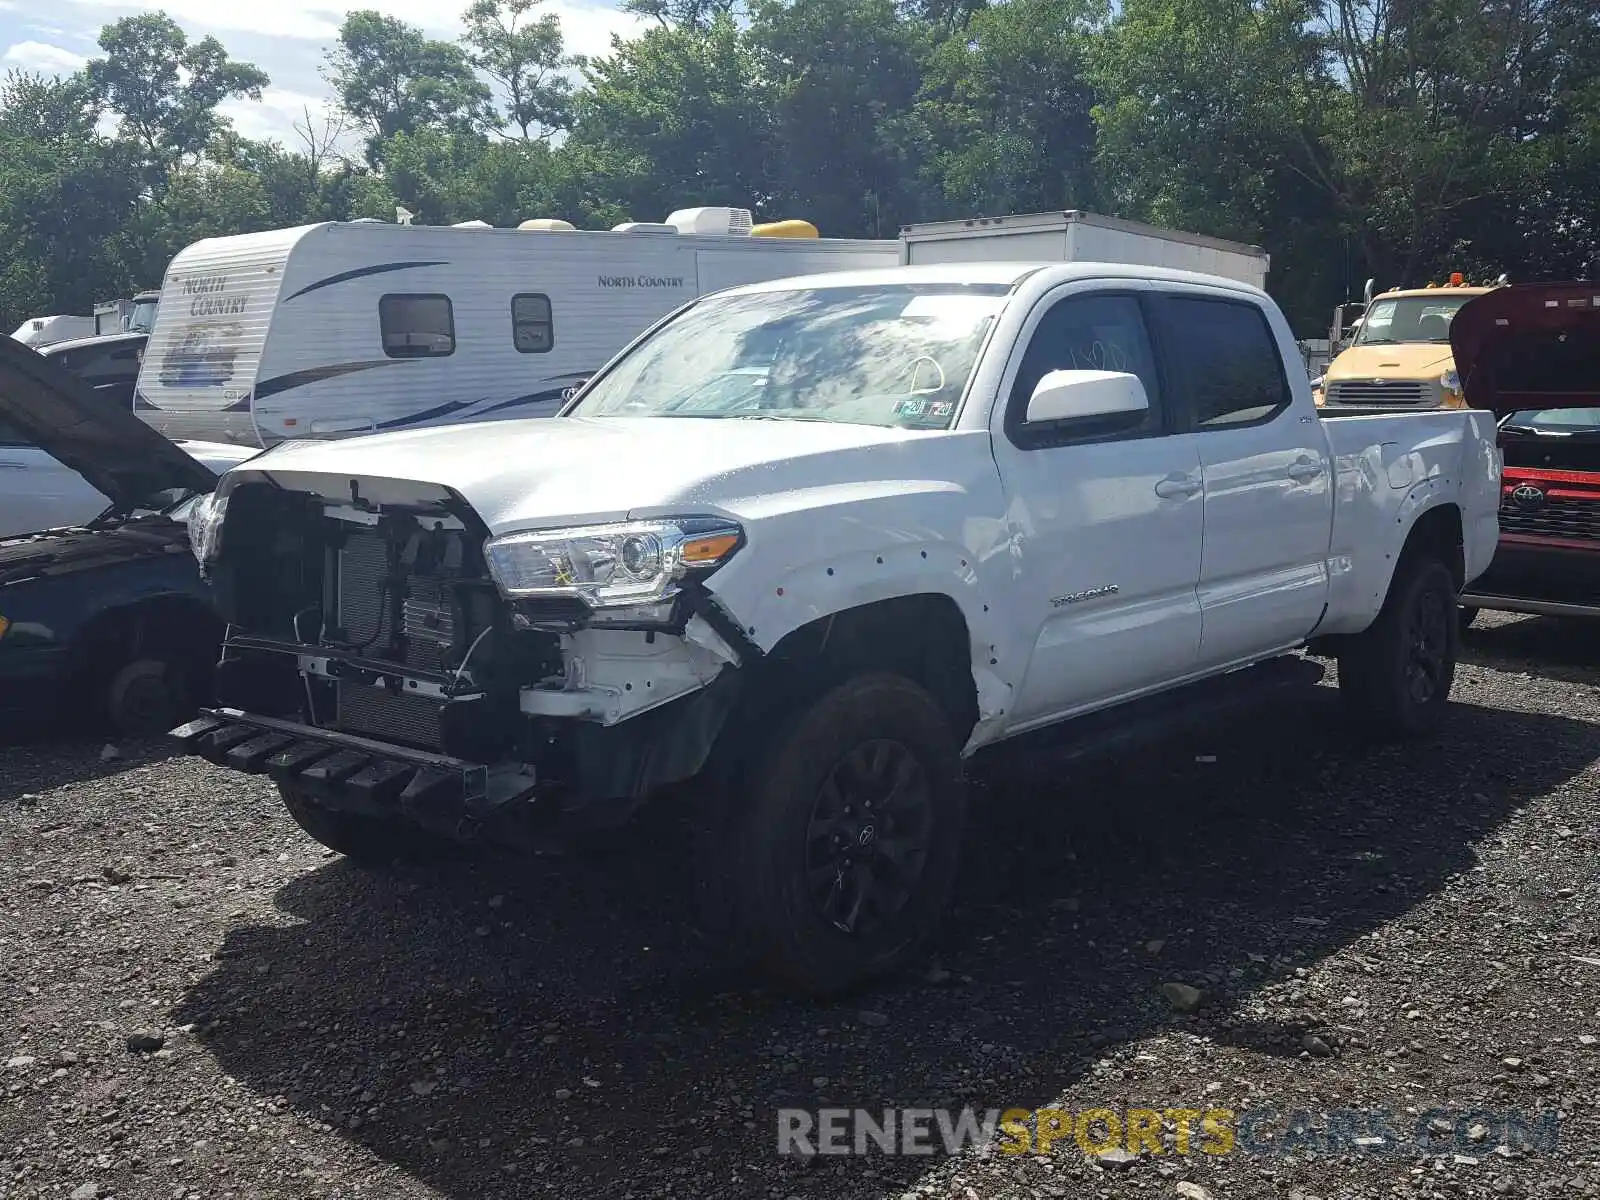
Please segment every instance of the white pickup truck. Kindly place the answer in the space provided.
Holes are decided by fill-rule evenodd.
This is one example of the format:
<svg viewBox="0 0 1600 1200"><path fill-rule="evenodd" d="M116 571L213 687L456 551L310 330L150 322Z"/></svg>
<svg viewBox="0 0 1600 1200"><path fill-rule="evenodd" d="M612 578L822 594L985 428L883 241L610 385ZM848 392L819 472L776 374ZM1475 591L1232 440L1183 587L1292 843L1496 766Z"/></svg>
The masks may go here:
<svg viewBox="0 0 1600 1200"><path fill-rule="evenodd" d="M1465 410L1320 421L1285 318L1262 291L1222 279L1142 267L990 264L893 269L771 282L701 298L655 325L593 378L557 419L436 428L336 442L283 444L230 471L193 519L190 538L232 627L219 671L218 707L173 734L211 762L274 777L291 814L321 843L372 861L550 822L604 829L653 796L693 806L708 914L776 976L806 991L831 991L903 963L936 924L956 871L965 819L962 758L1047 726L1062 745L1201 712L1322 671L1296 649L1335 657L1351 713L1382 732L1426 732L1448 700L1457 649L1456 597L1494 553L1500 468L1490 414Z"/></svg>

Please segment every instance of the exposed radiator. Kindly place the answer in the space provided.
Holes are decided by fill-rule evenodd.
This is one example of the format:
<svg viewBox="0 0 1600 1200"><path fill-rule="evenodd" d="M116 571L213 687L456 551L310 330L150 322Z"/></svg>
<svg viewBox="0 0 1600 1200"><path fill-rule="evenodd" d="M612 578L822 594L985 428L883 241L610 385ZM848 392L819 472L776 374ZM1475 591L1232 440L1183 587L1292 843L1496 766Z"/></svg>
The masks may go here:
<svg viewBox="0 0 1600 1200"><path fill-rule="evenodd" d="M349 534L338 555L338 623L345 632L346 645L378 657L385 657L393 640L394 587L385 591L384 581L388 573L388 548L381 534L360 529ZM455 668L449 656L457 632L447 590L442 581L428 576L410 575L401 584L401 629L404 652L399 663L420 670L442 673Z"/></svg>
<svg viewBox="0 0 1600 1200"><path fill-rule="evenodd" d="M441 745L440 718L441 705L437 699L404 693L394 694L385 689L341 680L338 684L337 727L343 731L435 751Z"/></svg>

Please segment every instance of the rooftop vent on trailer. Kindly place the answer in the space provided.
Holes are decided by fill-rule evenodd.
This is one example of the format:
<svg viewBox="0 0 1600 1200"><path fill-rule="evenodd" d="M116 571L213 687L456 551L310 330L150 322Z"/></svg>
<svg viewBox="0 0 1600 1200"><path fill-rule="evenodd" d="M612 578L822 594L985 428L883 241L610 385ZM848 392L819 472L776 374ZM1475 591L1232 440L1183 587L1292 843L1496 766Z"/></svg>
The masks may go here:
<svg viewBox="0 0 1600 1200"><path fill-rule="evenodd" d="M677 226L666 223L642 222L631 221L621 223L613 227L612 231L617 232L648 233L663 233L676 234L678 230Z"/></svg>
<svg viewBox="0 0 1600 1200"><path fill-rule="evenodd" d="M470 220L456 223L451 227L463 229L491 229L494 227L488 223L481 220Z"/></svg>
<svg viewBox="0 0 1600 1200"><path fill-rule="evenodd" d="M576 231L576 226L569 222L561 219L545 218L523 220L517 227L520 231Z"/></svg>
<svg viewBox="0 0 1600 1200"><path fill-rule="evenodd" d="M753 213L748 209L724 207L698 207L673 211L666 219L666 223L684 234L749 236L753 225Z"/></svg>

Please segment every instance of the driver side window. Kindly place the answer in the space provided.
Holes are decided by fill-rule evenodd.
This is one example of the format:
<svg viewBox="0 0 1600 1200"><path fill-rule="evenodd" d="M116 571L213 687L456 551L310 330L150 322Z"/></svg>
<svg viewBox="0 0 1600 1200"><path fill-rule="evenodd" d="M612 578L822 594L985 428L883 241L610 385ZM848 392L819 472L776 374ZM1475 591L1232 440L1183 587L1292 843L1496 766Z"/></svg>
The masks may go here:
<svg viewBox="0 0 1600 1200"><path fill-rule="evenodd" d="M1162 432L1159 379L1141 305L1136 297L1127 294L1097 293L1072 296L1057 302L1044 315L1031 337L1009 398L1006 420L1007 430L1023 434L1031 429L1026 420L1027 405L1036 386L1045 375L1056 370L1092 370L1125 372L1139 376L1148 398L1150 408L1138 424L1121 426L1114 435L1119 438L1148 437ZM1050 442L1105 436L1104 430L1061 430Z"/></svg>

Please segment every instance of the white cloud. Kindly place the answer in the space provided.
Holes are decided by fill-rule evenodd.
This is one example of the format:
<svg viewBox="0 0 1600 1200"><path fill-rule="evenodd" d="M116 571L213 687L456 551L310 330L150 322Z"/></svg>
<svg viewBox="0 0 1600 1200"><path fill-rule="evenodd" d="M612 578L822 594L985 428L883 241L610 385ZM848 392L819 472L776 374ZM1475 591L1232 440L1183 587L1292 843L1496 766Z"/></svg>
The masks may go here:
<svg viewBox="0 0 1600 1200"><path fill-rule="evenodd" d="M87 60L84 56L62 47L36 41L23 41L11 45L0 58L0 64L49 75L69 74L81 68Z"/></svg>
<svg viewBox="0 0 1600 1200"><path fill-rule="evenodd" d="M266 88L260 102L243 99L228 100L219 106L219 113L231 120L239 133L246 137L257 139L268 137L282 138L297 124L304 125L308 108L313 124L319 126L331 106L328 99L285 88Z"/></svg>
<svg viewBox="0 0 1600 1200"><path fill-rule="evenodd" d="M160 0L160 9L177 21L192 39L215 34L234 57L260 66L274 82L260 101L230 100L219 109L245 137L277 139L296 146L295 122L303 122L306 106L318 121L330 102L320 71L346 9L358 5L335 0ZM86 57L57 43L80 44L93 55L99 28L126 15L149 10L147 6L127 0L57 0L46 18L63 26L60 34L20 20L5 10L16 7L13 0L0 0L0 45L13 41L0 63L51 74L67 73L81 68ZM536 11L560 17L568 54L593 56L609 54L613 35L634 36L647 23L610 5L579 0L545 0ZM363 4L423 28L432 37L455 41L462 33L461 15L470 0L363 0ZM34 21L46 14L29 8L28 17ZM36 40L41 33L51 41Z"/></svg>
<svg viewBox="0 0 1600 1200"><path fill-rule="evenodd" d="M240 33L331 44L344 15L344 8L331 8L314 0L274 0L251 2L244 0L164 0L160 8L186 28L219 34ZM597 54L608 50L612 33L627 35L644 27L641 19L615 9L557 0L548 0L537 11L560 16L570 53ZM423 0L382 0L369 6L419 26L435 37L458 38L466 0L460 0L459 8ZM122 0L75 0L78 8L98 9L106 21L141 9ZM285 47L291 55L299 52Z"/></svg>

